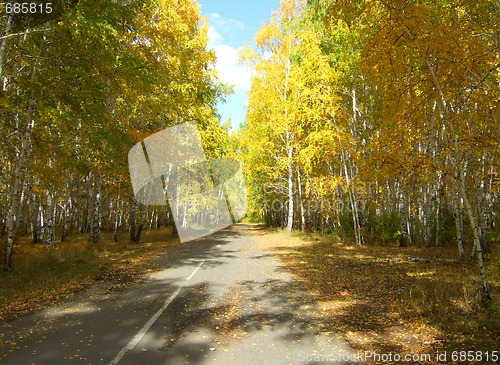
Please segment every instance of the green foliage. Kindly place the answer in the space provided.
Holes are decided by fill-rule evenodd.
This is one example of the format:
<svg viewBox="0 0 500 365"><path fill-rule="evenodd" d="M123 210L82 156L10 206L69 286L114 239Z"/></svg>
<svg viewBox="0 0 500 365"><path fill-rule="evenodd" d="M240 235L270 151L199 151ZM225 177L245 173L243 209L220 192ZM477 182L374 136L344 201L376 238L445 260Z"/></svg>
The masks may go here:
<svg viewBox="0 0 500 365"><path fill-rule="evenodd" d="M369 216L366 221L364 225L364 229L366 236L371 238L370 241L374 241L377 243L384 243L393 244L397 242L401 234L401 220L399 216L396 212L390 212L388 213L384 213L378 216Z"/></svg>

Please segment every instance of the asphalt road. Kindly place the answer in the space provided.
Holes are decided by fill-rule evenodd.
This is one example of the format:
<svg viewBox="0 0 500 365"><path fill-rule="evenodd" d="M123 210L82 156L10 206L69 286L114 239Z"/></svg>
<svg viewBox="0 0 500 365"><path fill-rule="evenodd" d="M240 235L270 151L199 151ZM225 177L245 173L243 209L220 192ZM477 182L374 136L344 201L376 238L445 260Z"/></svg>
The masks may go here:
<svg viewBox="0 0 500 365"><path fill-rule="evenodd" d="M162 269L139 284L119 294L107 294L95 288L74 297L62 305L20 318L0 328L0 361L1 365L48 364L167 364L171 365L184 364L341 364L343 361L330 362L335 354L353 353L335 330L324 325L321 312L301 286L266 249L266 243L257 235L248 234L252 226L239 224L202 239L179 245L157 258ZM317 354L330 355L318 360Z"/></svg>

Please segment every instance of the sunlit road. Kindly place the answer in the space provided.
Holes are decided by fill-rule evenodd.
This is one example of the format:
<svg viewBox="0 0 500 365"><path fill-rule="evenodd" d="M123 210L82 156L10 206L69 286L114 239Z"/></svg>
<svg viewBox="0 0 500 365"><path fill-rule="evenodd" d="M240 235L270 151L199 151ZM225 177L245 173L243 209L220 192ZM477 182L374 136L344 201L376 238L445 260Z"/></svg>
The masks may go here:
<svg viewBox="0 0 500 365"><path fill-rule="evenodd" d="M119 294L108 295L95 289L77 296L71 301L60 306L18 319L0 328L0 363L4 365L44 364L211 364L314 364L327 362L307 361L306 357L316 353L328 354L350 352L348 345L331 329L323 325L321 314L297 281L267 252L258 235L248 234L253 227L240 224L205 238L177 246L158 258L163 270L155 273L147 280Z"/></svg>

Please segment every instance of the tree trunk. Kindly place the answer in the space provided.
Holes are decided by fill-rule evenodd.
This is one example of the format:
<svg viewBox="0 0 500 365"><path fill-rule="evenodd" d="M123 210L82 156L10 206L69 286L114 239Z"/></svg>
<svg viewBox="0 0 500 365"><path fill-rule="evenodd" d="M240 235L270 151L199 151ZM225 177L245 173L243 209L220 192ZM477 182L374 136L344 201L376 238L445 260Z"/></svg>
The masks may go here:
<svg viewBox="0 0 500 365"><path fill-rule="evenodd" d="M3 69L5 62L5 56L7 52L8 45L9 39L8 37L2 39L2 41L0 45L0 78L3 77ZM11 31L13 21L13 17L12 13L8 13L7 20L5 28L4 33L5 36L9 35Z"/></svg>
<svg viewBox="0 0 500 365"><path fill-rule="evenodd" d="M136 218L137 204L138 204L134 196L132 196L130 202L130 223L129 221L130 229L129 231L130 235L130 240L131 242L135 242L136 228Z"/></svg>
<svg viewBox="0 0 500 365"><path fill-rule="evenodd" d="M301 232L305 232L305 218L304 205L302 193L302 186L300 170L301 169L297 168L298 185L299 193L299 199L301 215Z"/></svg>
<svg viewBox="0 0 500 365"><path fill-rule="evenodd" d="M463 232L463 206L461 200L458 195L453 198L453 203L455 223L456 229L456 234L458 249L460 260L464 259L464 255Z"/></svg>
<svg viewBox="0 0 500 365"><path fill-rule="evenodd" d="M400 187L398 188L400 189L399 196L399 208L401 220L401 235L399 241L399 246L402 247L406 247L408 244L408 217L407 206L405 200L404 190Z"/></svg>
<svg viewBox="0 0 500 365"><path fill-rule="evenodd" d="M439 174L438 184L436 192L436 228L435 235L436 233L435 240L435 246L438 247L439 245L440 222L440 218L441 198L441 191L442 185L441 178L441 174Z"/></svg>
<svg viewBox="0 0 500 365"><path fill-rule="evenodd" d="M352 169L348 168L347 163L348 165L347 156L343 151L342 155L344 171L346 180L346 184L352 216L354 233L355 237L355 241L357 245L363 245L363 238L361 234L361 227L359 222L359 218L357 206L357 199L352 181ZM349 170L351 170L351 174L350 175Z"/></svg>
<svg viewBox="0 0 500 365"><path fill-rule="evenodd" d="M61 226L62 230L61 237L61 242L64 242L66 238L67 228L67 206L65 202L64 205L62 207L62 219Z"/></svg>
<svg viewBox="0 0 500 365"><path fill-rule="evenodd" d="M179 237L177 226L177 222L179 221L179 215L178 192L178 182L177 184L178 175L177 168L172 171L171 181L173 182L173 186L170 187L168 186L170 178L166 180L166 184L167 188L171 190L171 198L173 199L168 198L169 214L170 220L172 224L172 235L175 239Z"/></svg>
<svg viewBox="0 0 500 365"><path fill-rule="evenodd" d="M287 147L288 159L288 202L289 200L288 206L287 225L286 227L288 232L291 232L293 224L294 214L294 210L293 187L293 172L292 163L293 151L293 147Z"/></svg>
<svg viewBox="0 0 500 365"><path fill-rule="evenodd" d="M54 246L54 219L55 213L54 194L54 190L52 184L47 188L46 205L46 212L45 217L46 221L44 225L45 226L46 246L46 251L53 251L55 247Z"/></svg>
<svg viewBox="0 0 500 365"><path fill-rule="evenodd" d="M481 240L479 232L478 222L476 218L473 211L470 203L467 196L465 188L465 179L462 167L460 169L460 182L459 180L460 189L464 203L469 219L473 233L474 239L474 244L477 257L481 280L481 286L480 290L483 300L487 302L492 300L489 291L483 255L481 244Z"/></svg>
<svg viewBox="0 0 500 365"><path fill-rule="evenodd" d="M487 237L488 223L488 216L485 209L487 205L485 190L486 190L484 180L483 180L476 189L475 197L476 202L478 221L480 232L481 244L482 248L485 253L489 253L491 251L489 247L489 241Z"/></svg>
<svg viewBox="0 0 500 365"><path fill-rule="evenodd" d="M29 216L31 232L31 239L33 244L39 243L38 236L38 223L39 209L39 205L35 196L33 192L32 182L30 182L29 189Z"/></svg>
<svg viewBox="0 0 500 365"><path fill-rule="evenodd" d="M45 236L45 215L43 207L40 209L39 210L39 216L40 228L38 238L38 242L42 243Z"/></svg>
<svg viewBox="0 0 500 365"><path fill-rule="evenodd" d="M144 204L143 209L139 222L137 231L135 237L134 241L135 243L139 243L140 242L140 238L143 230L146 218L148 208L146 204L145 206Z"/></svg>
<svg viewBox="0 0 500 365"><path fill-rule="evenodd" d="M423 213L423 234L424 242L425 246L430 247L431 245L431 215L432 211L431 209L430 194L429 188L427 185L426 189L422 189L423 191L423 198L424 202Z"/></svg>
<svg viewBox="0 0 500 365"><path fill-rule="evenodd" d="M113 238L114 242L118 242L118 233L117 235L119 224L120 226L121 220L120 208L121 206L120 197L118 196L116 204L116 210L114 227L114 231Z"/></svg>
<svg viewBox="0 0 500 365"><path fill-rule="evenodd" d="M62 220L61 225L62 227L61 242L65 242L66 236L68 229L68 218L69 212L71 209L71 199L69 193L69 182L68 184L67 182L65 191L66 190L64 202L62 207Z"/></svg>
<svg viewBox="0 0 500 365"><path fill-rule="evenodd" d="M101 214L100 210L101 190L101 182L100 175L96 174L94 177L94 189L92 198L92 202L91 206L92 208L90 216L90 224L89 243L96 243L100 242L100 218Z"/></svg>

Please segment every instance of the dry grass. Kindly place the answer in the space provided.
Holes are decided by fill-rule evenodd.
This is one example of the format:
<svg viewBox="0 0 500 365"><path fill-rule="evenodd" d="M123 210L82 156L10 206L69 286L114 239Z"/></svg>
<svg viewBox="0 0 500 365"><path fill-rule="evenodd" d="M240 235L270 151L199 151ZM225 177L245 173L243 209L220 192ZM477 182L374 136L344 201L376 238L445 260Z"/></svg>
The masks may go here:
<svg viewBox="0 0 500 365"><path fill-rule="evenodd" d="M439 248L356 246L342 243L335 239L313 235L296 234L279 231L269 231L262 236L267 242L268 249L277 254L314 296L319 305L327 312L333 327L341 331L354 349L364 351L374 351L400 353L433 353L439 351L473 350L496 351L500 342L500 320L494 310L485 308L481 304L475 289L479 286L476 262L453 262L433 261L429 263L409 262L407 256L418 256L443 259L454 258L456 254L452 248ZM500 303L499 282L492 276L491 285L494 302Z"/></svg>

